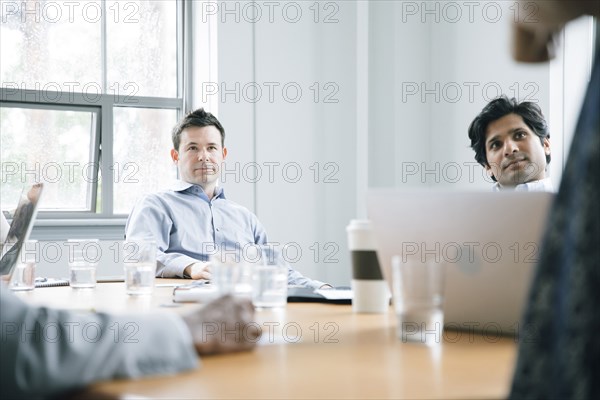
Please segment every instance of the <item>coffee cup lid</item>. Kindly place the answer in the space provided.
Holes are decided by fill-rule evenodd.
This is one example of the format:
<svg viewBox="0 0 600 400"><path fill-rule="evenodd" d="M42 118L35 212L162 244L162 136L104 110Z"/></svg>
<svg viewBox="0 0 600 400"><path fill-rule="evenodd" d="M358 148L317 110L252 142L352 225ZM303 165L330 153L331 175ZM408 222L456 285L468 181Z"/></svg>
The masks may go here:
<svg viewBox="0 0 600 400"><path fill-rule="evenodd" d="M364 229L362 230L372 229L371 221L367 219L352 219L346 229L348 230L355 229Z"/></svg>

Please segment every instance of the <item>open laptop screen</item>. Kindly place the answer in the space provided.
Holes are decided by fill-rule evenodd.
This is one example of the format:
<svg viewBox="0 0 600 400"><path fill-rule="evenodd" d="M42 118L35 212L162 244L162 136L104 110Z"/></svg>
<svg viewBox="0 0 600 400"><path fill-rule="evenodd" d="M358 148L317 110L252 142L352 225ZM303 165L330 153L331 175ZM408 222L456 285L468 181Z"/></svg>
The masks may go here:
<svg viewBox="0 0 600 400"><path fill-rule="evenodd" d="M37 208L44 184L38 183L23 189L9 230L6 239L2 244L0 253L2 256L0 260L0 275L9 275L17 264L23 245L28 239L32 229L37 213Z"/></svg>

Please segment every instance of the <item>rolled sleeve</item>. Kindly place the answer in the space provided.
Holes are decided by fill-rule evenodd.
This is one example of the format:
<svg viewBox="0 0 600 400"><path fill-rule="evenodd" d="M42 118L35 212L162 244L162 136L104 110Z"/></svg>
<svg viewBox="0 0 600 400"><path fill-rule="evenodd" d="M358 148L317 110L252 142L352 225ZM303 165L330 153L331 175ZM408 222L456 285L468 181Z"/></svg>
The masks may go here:
<svg viewBox="0 0 600 400"><path fill-rule="evenodd" d="M327 283L316 280L310 279L305 277L299 272L288 265L288 284L291 285L303 286L310 287L316 290Z"/></svg>

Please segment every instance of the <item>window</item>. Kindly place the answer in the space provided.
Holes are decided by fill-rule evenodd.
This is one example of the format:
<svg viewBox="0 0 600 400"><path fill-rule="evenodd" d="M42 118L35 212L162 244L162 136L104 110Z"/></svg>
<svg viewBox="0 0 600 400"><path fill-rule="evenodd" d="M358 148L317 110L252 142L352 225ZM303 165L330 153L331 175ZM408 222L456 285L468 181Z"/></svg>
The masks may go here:
<svg viewBox="0 0 600 400"><path fill-rule="evenodd" d="M48 107L28 108L14 104L3 105L0 115L2 138L1 156L2 160L2 201L3 207L10 204L16 205L22 186L28 181L41 181L45 183L44 198L44 208L48 210L67 210L88 211L94 209L96 202L96 194L94 187L97 182L97 172L99 164L93 149L97 147L97 134L98 109L86 107L78 109L74 107L57 107L53 109Z"/></svg>
<svg viewBox="0 0 600 400"><path fill-rule="evenodd" d="M2 1L0 13L0 84L1 200L3 209L15 204L22 187L33 180L45 183L45 193L40 205L42 218L110 218L127 214L141 195L162 189L176 177L176 170L170 161L170 131L184 110L183 69L183 19L185 2L168 0L96 1Z"/></svg>

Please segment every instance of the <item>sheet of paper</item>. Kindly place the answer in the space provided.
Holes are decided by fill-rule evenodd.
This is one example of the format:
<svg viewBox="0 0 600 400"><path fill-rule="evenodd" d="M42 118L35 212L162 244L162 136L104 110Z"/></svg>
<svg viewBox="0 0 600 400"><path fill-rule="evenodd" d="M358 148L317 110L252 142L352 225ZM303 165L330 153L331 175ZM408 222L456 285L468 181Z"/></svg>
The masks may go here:
<svg viewBox="0 0 600 400"><path fill-rule="evenodd" d="M315 290L315 294L316 293L324 297L329 300L347 300L353 298L353 291L346 289L322 289L324 290L318 289L320 290Z"/></svg>

